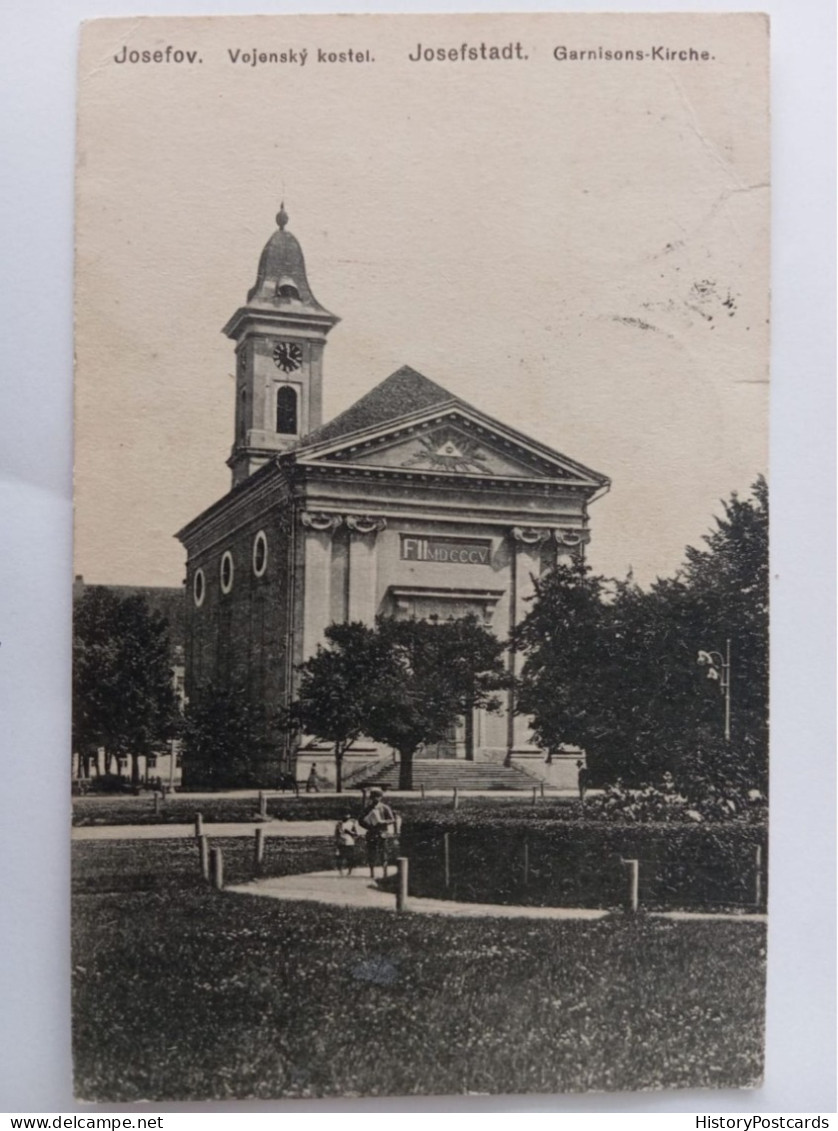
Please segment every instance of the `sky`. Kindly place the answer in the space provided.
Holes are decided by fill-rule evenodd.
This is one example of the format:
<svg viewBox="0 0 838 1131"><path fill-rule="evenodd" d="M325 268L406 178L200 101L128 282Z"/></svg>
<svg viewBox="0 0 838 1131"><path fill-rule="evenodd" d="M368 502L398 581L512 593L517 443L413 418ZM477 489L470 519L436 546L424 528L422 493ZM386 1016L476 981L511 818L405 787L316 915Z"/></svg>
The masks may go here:
<svg viewBox="0 0 838 1131"><path fill-rule="evenodd" d="M254 22L110 21L88 25L81 59L77 189L76 570L89 582L175 585L184 577L184 556L174 532L229 489L228 456L233 436L233 344L219 331L245 299L283 197L317 300L342 319L329 336L324 365L324 420L332 417L405 363L496 418L611 478L613 488L591 508L590 564L599 572L647 582L674 572L733 490L744 493L767 465L769 207L764 27L759 17L681 17L677 28L660 17L541 16L415 19L287 17L259 25L257 48L309 50L307 65L236 66L228 52L253 46ZM637 48L661 40L705 46L713 60L705 64L557 62L554 46ZM416 47L521 42L526 62L413 63ZM115 64L121 46L153 48L194 44L205 62L191 67ZM334 51L354 44L376 60L344 68L315 63L317 46Z"/></svg>

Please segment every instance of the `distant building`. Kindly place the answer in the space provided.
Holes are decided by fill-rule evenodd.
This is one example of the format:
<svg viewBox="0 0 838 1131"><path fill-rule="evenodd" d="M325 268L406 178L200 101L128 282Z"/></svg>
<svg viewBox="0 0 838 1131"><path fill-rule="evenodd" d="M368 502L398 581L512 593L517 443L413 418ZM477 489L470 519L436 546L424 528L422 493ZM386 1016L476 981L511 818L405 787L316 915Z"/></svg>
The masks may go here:
<svg viewBox="0 0 838 1131"><path fill-rule="evenodd" d="M562 558L581 555L590 535L587 505L608 489L609 479L490 417L405 365L329 423L322 423L323 358L327 336L339 319L318 303L310 289L300 243L286 228L288 216L281 209L276 230L261 253L255 284L223 330L236 344L235 434L228 464L233 475L231 490L177 534L187 551L186 690L190 699L201 685L243 684L270 711L293 701L297 666L314 653L329 623L359 620L371 624L377 614L445 620L471 613L504 638L524 615L534 578ZM523 718L513 715L511 697L503 716L476 711L471 726L457 725L447 740L422 756L545 761ZM272 738L287 766L294 755L278 728ZM369 762L378 752L370 744L347 755ZM575 786L575 754L567 753L567 778ZM323 751L313 754L321 771L330 764Z"/></svg>

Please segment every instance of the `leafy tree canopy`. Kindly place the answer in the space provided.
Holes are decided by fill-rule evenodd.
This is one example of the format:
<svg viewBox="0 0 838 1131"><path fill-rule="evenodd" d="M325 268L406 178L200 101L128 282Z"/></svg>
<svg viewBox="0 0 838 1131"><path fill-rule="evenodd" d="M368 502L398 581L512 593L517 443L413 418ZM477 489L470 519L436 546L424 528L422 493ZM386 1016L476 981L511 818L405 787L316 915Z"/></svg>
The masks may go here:
<svg viewBox="0 0 838 1131"><path fill-rule="evenodd" d="M768 504L765 481L759 478L748 500L732 495L702 548L687 548L684 568L672 579L659 579L645 592L630 579L618 583L594 575L583 565L559 566L537 582L534 603L514 638L525 657L516 709L533 717L536 737L549 751L566 742L586 747L595 776L601 780L654 778L669 768L683 780L693 778L766 788L767 782L768 638ZM710 681L696 662L699 650L724 656L728 639L731 647L731 743L723 741L724 705L719 682Z"/></svg>
<svg viewBox="0 0 838 1131"><path fill-rule="evenodd" d="M132 779L136 785L139 776L137 756L152 753L160 743L177 733L178 712L172 677L167 620L151 609L142 596L120 597L104 587L88 587L74 608L73 675L73 746L84 754L103 746L108 754L132 758Z"/></svg>
<svg viewBox="0 0 838 1131"><path fill-rule="evenodd" d="M400 788L412 789L412 760L419 746L443 740L457 718L480 706L493 711L500 705L496 692L504 685L503 644L472 617L441 623L378 617L374 628L362 624L332 625L327 631L327 645L301 667L302 679L294 712L303 729L325 740L334 742L338 763L349 745L362 734L397 749L401 755Z"/></svg>

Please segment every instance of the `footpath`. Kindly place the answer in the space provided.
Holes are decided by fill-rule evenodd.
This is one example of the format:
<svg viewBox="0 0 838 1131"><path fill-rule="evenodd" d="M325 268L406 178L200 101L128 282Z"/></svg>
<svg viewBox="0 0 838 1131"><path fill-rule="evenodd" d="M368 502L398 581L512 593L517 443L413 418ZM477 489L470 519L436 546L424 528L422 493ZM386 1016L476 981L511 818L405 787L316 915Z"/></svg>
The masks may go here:
<svg viewBox="0 0 838 1131"><path fill-rule="evenodd" d="M258 879L245 884L226 886L225 891L284 901L305 901L344 907L367 908L396 912L395 894L380 888L361 867L354 875L342 877L332 870ZM468 903L410 896L406 911L462 918L478 917L565 920L596 920L608 917L612 912L605 909L503 905ZM262 828L264 837L315 838L331 839L335 822L330 820L296 821L274 819L262 822L228 823L205 822L203 828L208 838L253 837L257 828ZM71 834L73 841L96 841L186 839L195 837L195 824L161 824L140 825L89 825L74 827ZM646 913L649 917L680 921L710 920L767 923L767 915L759 913L667 911Z"/></svg>
<svg viewBox="0 0 838 1131"><path fill-rule="evenodd" d="M302 820L294 821L269 820L261 822L230 823L204 821L203 830L208 837L253 837L256 829L261 828L265 837L332 837L336 821L330 820ZM71 839L76 841L176 839L195 838L195 822L186 824L102 825L87 825L72 827Z"/></svg>
<svg viewBox="0 0 838 1131"><path fill-rule="evenodd" d="M317 872L255 880L248 883L225 887L225 891L285 901L304 901L346 907L396 911L395 894L383 890L363 872L341 877L335 871ZM554 920L601 920L613 914L607 909L478 904L409 896L406 908L408 912L439 915L457 918L504 918ZM648 913L648 917L682 921L700 920L754 922L767 922L767 915L754 913L724 913L671 911Z"/></svg>

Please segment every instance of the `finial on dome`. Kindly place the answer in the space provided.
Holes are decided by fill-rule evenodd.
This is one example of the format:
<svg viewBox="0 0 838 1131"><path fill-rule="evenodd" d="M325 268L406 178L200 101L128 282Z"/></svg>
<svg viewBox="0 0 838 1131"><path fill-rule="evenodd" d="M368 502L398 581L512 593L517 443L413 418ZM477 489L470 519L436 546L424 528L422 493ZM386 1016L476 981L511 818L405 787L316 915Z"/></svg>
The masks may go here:
<svg viewBox="0 0 838 1131"><path fill-rule="evenodd" d="M285 210L283 201L280 206L280 210L276 217L276 221L280 230L284 230L288 222L289 217Z"/></svg>

